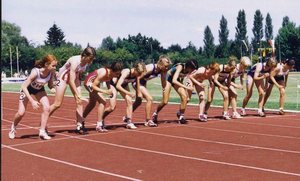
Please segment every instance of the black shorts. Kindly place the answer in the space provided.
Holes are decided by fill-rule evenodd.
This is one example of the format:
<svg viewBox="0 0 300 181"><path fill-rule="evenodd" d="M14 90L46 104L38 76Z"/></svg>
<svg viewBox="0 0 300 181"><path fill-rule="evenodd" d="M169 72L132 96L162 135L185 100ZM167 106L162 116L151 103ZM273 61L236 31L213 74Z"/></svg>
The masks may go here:
<svg viewBox="0 0 300 181"><path fill-rule="evenodd" d="M226 84L226 81L224 80L218 82L221 84L224 85ZM213 83L216 87L219 87L218 84L214 83L216 82L214 80Z"/></svg>
<svg viewBox="0 0 300 181"><path fill-rule="evenodd" d="M45 91L44 85L41 89L38 90L33 88L29 85L27 88L30 94L36 95L38 92L41 92ZM23 92L23 90L20 91Z"/></svg>
<svg viewBox="0 0 300 181"><path fill-rule="evenodd" d="M276 76L274 77L277 83L278 82L284 81L284 76ZM270 79L269 78L268 83L273 84L274 84L272 80Z"/></svg>
<svg viewBox="0 0 300 181"><path fill-rule="evenodd" d="M170 83L171 83L172 86L174 86L173 82L172 79L173 81L173 76L168 75L167 77L167 81ZM183 78L177 78L177 81L182 83L183 82Z"/></svg>
<svg viewBox="0 0 300 181"><path fill-rule="evenodd" d="M38 90L33 88L29 85L27 88L30 95L35 95L40 92L45 92L45 90L44 86L40 89ZM23 90L21 88L20 93L19 100L25 101L24 100L26 96Z"/></svg>

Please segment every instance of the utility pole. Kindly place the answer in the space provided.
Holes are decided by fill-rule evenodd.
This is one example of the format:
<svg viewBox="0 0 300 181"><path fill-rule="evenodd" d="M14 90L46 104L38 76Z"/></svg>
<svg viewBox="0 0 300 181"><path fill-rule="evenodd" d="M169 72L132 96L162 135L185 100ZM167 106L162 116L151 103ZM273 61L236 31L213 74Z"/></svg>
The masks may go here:
<svg viewBox="0 0 300 181"><path fill-rule="evenodd" d="M12 54L11 47L9 47L10 57L10 65L11 73L11 77L13 77L12 70Z"/></svg>
<svg viewBox="0 0 300 181"><path fill-rule="evenodd" d="M20 75L19 70L19 57L18 46L16 46L16 50L17 60L17 71L18 75Z"/></svg>

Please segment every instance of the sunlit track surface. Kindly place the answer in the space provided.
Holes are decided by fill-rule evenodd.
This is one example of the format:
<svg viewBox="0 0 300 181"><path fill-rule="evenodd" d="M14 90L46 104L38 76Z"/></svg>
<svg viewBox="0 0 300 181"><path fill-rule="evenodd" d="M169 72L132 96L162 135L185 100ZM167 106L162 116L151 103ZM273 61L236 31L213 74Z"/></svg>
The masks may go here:
<svg viewBox="0 0 300 181"><path fill-rule="evenodd" d="M109 133L99 133L95 131L96 117L96 109L86 118L89 135L79 135L74 133L75 104L73 98L66 97L62 106L49 120L48 128L52 139L48 141L39 140L38 135L40 111L35 111L28 105L27 113L19 125L16 139L10 141L8 134L12 119L17 110L18 94L2 93L2 180L135 180L247 180L251 179L258 180L300 180L300 174L300 121L300 114L288 113L282 117L272 112L267 112L267 117L261 119L255 115L255 111L248 111L250 115L242 119L225 121L219 118L222 110L217 108L212 108L209 113L209 122L197 122L198 107L189 106L185 115L189 119L189 123L185 125L178 124L176 120L177 105L168 104L159 115L159 127L151 128L143 126L144 114L144 104L133 114L133 120L137 123L138 129L134 130L125 129L122 119L126 103L119 101L115 112L106 118ZM53 102L53 96L49 100Z"/></svg>

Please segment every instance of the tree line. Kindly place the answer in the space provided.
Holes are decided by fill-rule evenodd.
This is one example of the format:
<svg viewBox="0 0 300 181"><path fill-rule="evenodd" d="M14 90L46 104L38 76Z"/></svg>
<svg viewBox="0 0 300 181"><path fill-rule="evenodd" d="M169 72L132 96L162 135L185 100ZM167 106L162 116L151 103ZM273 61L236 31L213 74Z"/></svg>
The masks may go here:
<svg viewBox="0 0 300 181"><path fill-rule="evenodd" d="M292 58L296 58L296 69L300 71L300 65L299 61L300 55L300 27L290 20L288 16L283 17L282 25L279 29L278 34L274 37L272 18L268 12L265 20L259 9L255 11L252 32L254 37L249 41L247 29L246 14L244 10L239 10L237 18L237 24L235 28L235 37L233 40L229 39L229 32L226 18L223 15L220 20L218 34L218 44L213 43L215 38L212 33L211 28L207 25L204 31L204 46L198 48L190 41L186 47L182 47L178 44L173 44L167 48L163 47L158 40L152 37L146 37L140 33L123 38L118 38L115 40L109 36L103 39L99 43L99 47L95 47L97 52L96 59L89 69L93 70L101 66L107 65L115 60L122 61L128 68L134 61L143 61L147 63L156 61L161 54L165 54L169 56L174 63L187 61L187 59L196 59L200 65L205 65L214 60L222 63L226 61L229 56L233 55L239 58L242 56L251 56L253 63L266 56L272 51L268 40L274 40L276 49L276 56L278 60ZM70 56L80 54L84 47L76 43L66 42L64 32L54 23L52 27L46 32L47 36L44 45L36 45L25 37L21 35L21 29L18 25L2 20L1 53L1 57L2 71L5 71L10 76L10 67L13 67L13 72L16 72L16 59L19 59L19 70L23 70L31 69L36 60L48 53L54 54L60 61L61 66Z"/></svg>

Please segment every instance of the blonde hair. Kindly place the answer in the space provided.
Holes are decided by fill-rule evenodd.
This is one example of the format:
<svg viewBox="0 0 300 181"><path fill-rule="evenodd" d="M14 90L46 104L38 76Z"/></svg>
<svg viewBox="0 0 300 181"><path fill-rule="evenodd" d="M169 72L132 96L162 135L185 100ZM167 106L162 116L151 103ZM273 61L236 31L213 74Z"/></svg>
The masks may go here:
<svg viewBox="0 0 300 181"><path fill-rule="evenodd" d="M147 70L146 69L145 63L143 62L139 62L135 63L133 68L138 72L138 74L146 73Z"/></svg>
<svg viewBox="0 0 300 181"><path fill-rule="evenodd" d="M234 56L230 56L228 61L227 64L229 67L228 69L231 71L233 71L236 67L237 58Z"/></svg>
<svg viewBox="0 0 300 181"><path fill-rule="evenodd" d="M172 62L169 57L165 55L161 55L159 58L158 62L156 63L159 65L167 65L165 64L170 65L172 64Z"/></svg>
<svg viewBox="0 0 300 181"><path fill-rule="evenodd" d="M240 64L245 65L243 66L248 67L252 65L252 63L250 59L248 58L250 57L244 56L242 58L241 56Z"/></svg>
<svg viewBox="0 0 300 181"><path fill-rule="evenodd" d="M276 67L277 66L277 62L275 58L273 57L272 57L268 59L266 63L266 66L272 68Z"/></svg>

